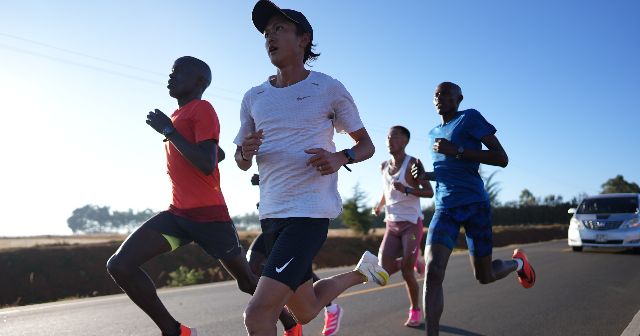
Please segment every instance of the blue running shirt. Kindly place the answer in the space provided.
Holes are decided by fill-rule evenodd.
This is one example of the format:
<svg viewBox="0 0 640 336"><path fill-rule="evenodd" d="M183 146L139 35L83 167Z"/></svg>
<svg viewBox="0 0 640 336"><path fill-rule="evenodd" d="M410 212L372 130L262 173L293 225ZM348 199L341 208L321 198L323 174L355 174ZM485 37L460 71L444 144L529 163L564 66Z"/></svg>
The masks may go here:
<svg viewBox="0 0 640 336"><path fill-rule="evenodd" d="M479 174L479 163L444 155L432 151L432 158L436 182L435 201L436 208L450 208L477 202L481 202L489 200L483 181ZM495 134L496 130L477 110L469 109L457 112L453 119L446 123L436 126L429 132L430 148L432 148L436 138L445 138L457 146L472 150L482 150L481 137Z"/></svg>

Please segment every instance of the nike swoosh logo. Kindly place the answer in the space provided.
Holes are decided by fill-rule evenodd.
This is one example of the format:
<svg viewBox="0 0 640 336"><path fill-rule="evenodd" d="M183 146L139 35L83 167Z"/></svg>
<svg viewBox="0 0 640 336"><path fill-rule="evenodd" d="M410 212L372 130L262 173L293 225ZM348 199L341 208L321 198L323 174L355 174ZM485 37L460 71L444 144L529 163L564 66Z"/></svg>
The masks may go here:
<svg viewBox="0 0 640 336"><path fill-rule="evenodd" d="M306 96L302 97L297 97L297 100L300 101L301 101L307 98L312 97L310 96Z"/></svg>
<svg viewBox="0 0 640 336"><path fill-rule="evenodd" d="M417 252L418 247L414 248L414 249L412 253L413 254L415 254L416 250Z"/></svg>
<svg viewBox="0 0 640 336"><path fill-rule="evenodd" d="M294 258L291 258L290 260L281 267L280 268L276 267L276 271L277 273L281 273L289 264Z"/></svg>

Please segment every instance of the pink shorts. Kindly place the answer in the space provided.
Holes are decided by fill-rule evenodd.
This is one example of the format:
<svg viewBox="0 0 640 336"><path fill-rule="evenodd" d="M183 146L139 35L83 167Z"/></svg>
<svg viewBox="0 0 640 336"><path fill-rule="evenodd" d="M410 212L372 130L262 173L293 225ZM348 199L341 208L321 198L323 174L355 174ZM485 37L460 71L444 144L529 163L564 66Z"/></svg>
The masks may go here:
<svg viewBox="0 0 640 336"><path fill-rule="evenodd" d="M380 256L384 255L389 257L398 258L407 258L418 254L422 237L423 227L422 220L419 218L417 224L406 221L395 222L391 221L386 222L386 230L380 247L379 254Z"/></svg>

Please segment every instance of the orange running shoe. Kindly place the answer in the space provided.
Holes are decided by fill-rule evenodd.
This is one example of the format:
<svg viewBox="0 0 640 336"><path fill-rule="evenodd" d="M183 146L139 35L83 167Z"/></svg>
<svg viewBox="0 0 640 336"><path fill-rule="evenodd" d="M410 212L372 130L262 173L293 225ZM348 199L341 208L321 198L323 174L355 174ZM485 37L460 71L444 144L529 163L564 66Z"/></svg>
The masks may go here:
<svg viewBox="0 0 640 336"><path fill-rule="evenodd" d="M302 325L297 323L295 326L288 330L285 330L284 332L284 336L303 336L302 329Z"/></svg>
<svg viewBox="0 0 640 336"><path fill-rule="evenodd" d="M517 272L518 280L521 285L525 288L530 288L534 286L536 278L535 272L533 268L527 259L526 255L523 250L519 249L515 249L512 258L514 259L518 259L522 260L523 264L521 270Z"/></svg>
<svg viewBox="0 0 640 336"><path fill-rule="evenodd" d="M197 336L197 332L195 328L190 328L182 324L180 324L180 332L179 336Z"/></svg>

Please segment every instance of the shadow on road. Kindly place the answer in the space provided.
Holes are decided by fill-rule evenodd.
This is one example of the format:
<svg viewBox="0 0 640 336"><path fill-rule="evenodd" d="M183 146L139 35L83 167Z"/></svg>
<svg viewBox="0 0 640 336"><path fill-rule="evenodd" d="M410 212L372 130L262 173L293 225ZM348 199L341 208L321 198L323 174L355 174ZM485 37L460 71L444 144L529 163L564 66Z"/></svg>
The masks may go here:
<svg viewBox="0 0 640 336"><path fill-rule="evenodd" d="M640 248L634 248L630 249L626 249L628 250L622 252L622 254L639 255L640 255Z"/></svg>
<svg viewBox="0 0 640 336"><path fill-rule="evenodd" d="M443 325L440 326L440 331L444 333L447 333L455 335L468 336L485 336L482 334L480 334L454 327ZM417 327L411 329L425 330L426 327L424 323Z"/></svg>
<svg viewBox="0 0 640 336"><path fill-rule="evenodd" d="M586 247L583 253L591 253L612 254L635 255L640 255L640 248L618 248L598 247Z"/></svg>
<svg viewBox="0 0 640 336"><path fill-rule="evenodd" d="M440 326L440 331L443 332L449 333L454 335L471 336L485 336L482 334L480 334L466 330L454 327L443 325Z"/></svg>

